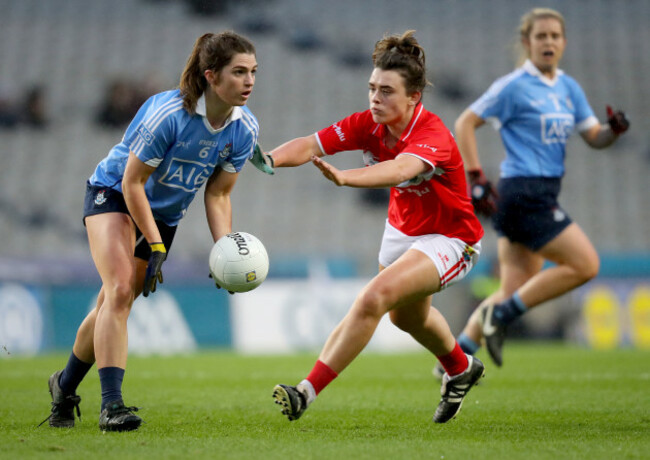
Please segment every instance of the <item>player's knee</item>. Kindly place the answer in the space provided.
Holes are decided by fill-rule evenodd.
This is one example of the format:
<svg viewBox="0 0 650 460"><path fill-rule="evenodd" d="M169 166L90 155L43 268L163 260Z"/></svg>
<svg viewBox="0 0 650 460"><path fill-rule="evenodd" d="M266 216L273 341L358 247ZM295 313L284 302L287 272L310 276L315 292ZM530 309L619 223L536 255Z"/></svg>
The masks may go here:
<svg viewBox="0 0 650 460"><path fill-rule="evenodd" d="M584 258L577 263L572 266L577 276L579 283L582 284L587 282L594 278L598 275L600 267L600 261L598 255L594 254Z"/></svg>
<svg viewBox="0 0 650 460"><path fill-rule="evenodd" d="M387 310L386 306L387 302L386 295L379 290L371 289L366 289L360 293L355 303L355 310L358 315L364 316L381 317Z"/></svg>
<svg viewBox="0 0 650 460"><path fill-rule="evenodd" d="M133 300L133 291L130 283L122 283L118 282L109 288L105 288L107 299L112 308L117 309L129 309Z"/></svg>
<svg viewBox="0 0 650 460"><path fill-rule="evenodd" d="M600 261L598 257L594 257L593 259L588 262L584 268L582 273L585 281L586 282L594 278L598 275L600 267Z"/></svg>

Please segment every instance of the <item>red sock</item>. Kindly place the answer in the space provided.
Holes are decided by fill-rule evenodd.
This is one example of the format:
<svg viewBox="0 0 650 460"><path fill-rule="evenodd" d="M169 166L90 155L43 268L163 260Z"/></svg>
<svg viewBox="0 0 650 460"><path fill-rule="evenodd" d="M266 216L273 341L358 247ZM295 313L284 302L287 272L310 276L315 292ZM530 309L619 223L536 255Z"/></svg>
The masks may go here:
<svg viewBox="0 0 650 460"><path fill-rule="evenodd" d="M451 353L443 356L437 356L437 357L447 373L451 376L460 374L466 370L469 364L466 356L457 342L455 346Z"/></svg>
<svg viewBox="0 0 650 460"><path fill-rule="evenodd" d="M318 359L313 368L309 374L306 379L312 384L317 395L335 378L339 375L320 360Z"/></svg>

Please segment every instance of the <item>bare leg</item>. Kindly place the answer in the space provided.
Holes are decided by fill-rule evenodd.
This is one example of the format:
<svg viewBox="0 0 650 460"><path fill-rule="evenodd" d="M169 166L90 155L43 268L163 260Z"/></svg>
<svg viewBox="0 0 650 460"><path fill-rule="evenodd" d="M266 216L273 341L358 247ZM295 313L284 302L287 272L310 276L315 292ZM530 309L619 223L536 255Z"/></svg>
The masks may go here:
<svg viewBox="0 0 650 460"><path fill-rule="evenodd" d="M103 284L103 301L95 316L94 343L95 356L98 369L113 367L126 368L128 346L127 331L127 320L134 297L134 290L136 266L133 256L135 232L133 223L128 215L119 213L108 213L87 217L86 222L91 252Z"/></svg>
<svg viewBox="0 0 650 460"><path fill-rule="evenodd" d="M431 294L439 289L439 278L435 266L427 256L417 250L409 250L389 267L381 271L363 290L356 299L349 312L330 335L320 355L319 359L337 373L341 372L350 364L369 342L379 322L384 314L394 309L404 309L404 315L416 315L414 322L427 320L427 325L419 325L416 333L429 349L447 352L452 351L455 340L442 316L432 316L431 321L425 315L423 306L426 299L427 310L431 311L428 306ZM444 326L438 324L441 318Z"/></svg>
<svg viewBox="0 0 650 460"><path fill-rule="evenodd" d="M511 297L517 290L526 307L532 308L566 293L590 280L598 274L599 262L597 253L590 241L578 225L574 223L569 226L554 239L535 253L520 244L511 242L505 238L500 238L498 243L501 278L502 285L499 290L487 299L473 312L463 332L476 342L480 342L482 335L478 320L481 306L487 303L499 302ZM541 271L544 259L554 262L556 266Z"/></svg>

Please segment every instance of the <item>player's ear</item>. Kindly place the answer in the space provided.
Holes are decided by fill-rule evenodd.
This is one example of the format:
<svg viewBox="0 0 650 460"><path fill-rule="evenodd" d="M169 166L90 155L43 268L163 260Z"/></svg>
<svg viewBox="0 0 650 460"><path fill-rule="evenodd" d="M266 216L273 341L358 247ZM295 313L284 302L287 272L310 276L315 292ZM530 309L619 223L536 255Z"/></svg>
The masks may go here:
<svg viewBox="0 0 650 460"><path fill-rule="evenodd" d="M409 105L413 106L417 105L420 101L422 97L422 92L418 91L414 91L409 97Z"/></svg>
<svg viewBox="0 0 650 460"><path fill-rule="evenodd" d="M214 70L208 69L204 71L204 77L205 77L208 83L208 84L213 85L218 83L218 74L213 71Z"/></svg>

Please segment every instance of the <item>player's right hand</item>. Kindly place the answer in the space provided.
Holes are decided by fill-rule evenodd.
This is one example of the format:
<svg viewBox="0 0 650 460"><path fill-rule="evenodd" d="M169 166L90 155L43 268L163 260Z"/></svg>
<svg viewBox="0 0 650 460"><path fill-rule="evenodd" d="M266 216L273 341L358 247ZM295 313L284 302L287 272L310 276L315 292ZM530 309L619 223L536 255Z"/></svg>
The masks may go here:
<svg viewBox="0 0 650 460"><path fill-rule="evenodd" d="M270 175L274 175L274 161L271 155L264 153L260 145L256 144L254 148L253 155L250 160L253 165L258 169L263 172Z"/></svg>
<svg viewBox="0 0 650 460"><path fill-rule="evenodd" d="M607 111L607 115L608 123L613 132L617 135L621 134L628 130L630 123L626 117L624 112L619 110L618 111L614 111L611 106L607 105L606 109Z"/></svg>
<svg viewBox="0 0 650 460"><path fill-rule="evenodd" d="M217 283L212 274L213 273L209 273L209 278L213 279L214 282L217 289L222 289L220 285ZM234 295L236 293L232 291L228 291L228 292L230 295Z"/></svg>
<svg viewBox="0 0 650 460"><path fill-rule="evenodd" d="M163 283L163 278L161 270L162 264L166 259L167 255L165 247L163 243L150 243L151 252L146 271L143 289L143 296L147 297L150 292L155 292L157 282Z"/></svg>
<svg viewBox="0 0 650 460"><path fill-rule="evenodd" d="M488 217L492 216L496 211L496 200L498 199L498 195L494 187L484 174L481 168L474 170L468 171L468 175L470 183L470 193L473 206L476 214Z"/></svg>

